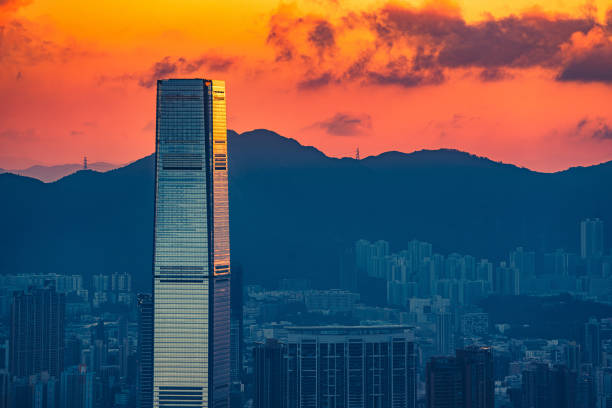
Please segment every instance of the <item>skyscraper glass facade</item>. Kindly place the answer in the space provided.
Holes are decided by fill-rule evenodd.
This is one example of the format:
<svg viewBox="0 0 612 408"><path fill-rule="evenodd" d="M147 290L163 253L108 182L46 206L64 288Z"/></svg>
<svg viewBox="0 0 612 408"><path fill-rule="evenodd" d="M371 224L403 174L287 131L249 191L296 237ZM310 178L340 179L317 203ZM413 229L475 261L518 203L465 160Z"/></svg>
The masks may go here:
<svg viewBox="0 0 612 408"><path fill-rule="evenodd" d="M224 82L199 79L171 79L158 81L157 99L155 202L154 257L154 360L153 403L154 407L223 407L228 405L229 382L229 223L227 181L227 154L225 92Z"/></svg>

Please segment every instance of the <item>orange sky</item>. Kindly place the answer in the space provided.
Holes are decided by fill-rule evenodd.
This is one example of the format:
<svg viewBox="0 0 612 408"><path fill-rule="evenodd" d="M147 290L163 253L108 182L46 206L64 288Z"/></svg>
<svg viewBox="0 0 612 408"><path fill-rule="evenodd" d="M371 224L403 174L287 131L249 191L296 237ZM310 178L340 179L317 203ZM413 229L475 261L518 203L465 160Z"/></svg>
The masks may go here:
<svg viewBox="0 0 612 408"><path fill-rule="evenodd" d="M390 150L411 151L424 148L451 147L545 172L612 160L612 1L532 1L468 1L456 3L448 0L419 2L316 0L295 2L170 0L85 2L73 0L0 0L0 168L19 168L34 163L55 164L80 161L85 153L91 161L130 162L154 151L155 78L164 77L205 77L227 80L229 127L240 132L265 127L336 156L352 155L358 145L363 156Z"/></svg>

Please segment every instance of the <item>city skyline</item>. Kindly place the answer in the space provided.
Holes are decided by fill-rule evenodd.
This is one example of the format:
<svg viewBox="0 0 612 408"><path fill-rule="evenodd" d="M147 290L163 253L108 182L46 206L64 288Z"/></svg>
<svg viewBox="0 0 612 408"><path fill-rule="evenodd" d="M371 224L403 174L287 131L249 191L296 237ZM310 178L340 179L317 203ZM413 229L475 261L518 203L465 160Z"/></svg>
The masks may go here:
<svg viewBox="0 0 612 408"><path fill-rule="evenodd" d="M239 132L257 128L269 128L336 157L353 155L358 145L363 157L391 150L409 151L448 147L542 171L549 171L602 162L612 158L612 111L608 103L611 79L610 3L600 0L586 4L577 0L562 3L546 0L508 4L467 0L455 2L300 1L290 4L266 0L239 7L234 1L214 6L215 13L204 12L210 4L168 4L122 7L122 13L113 13L118 4L110 3L94 14L72 0L9 1L0 6L4 57L0 77L0 96L7 102L0 116L0 168L22 168L33 162L56 164L76 161L87 155L91 161L130 162L153 151L154 113L153 98L155 81L163 76L194 77L205 74L224 78L231 84L232 104L229 127ZM264 103L258 97L268 95Z"/></svg>

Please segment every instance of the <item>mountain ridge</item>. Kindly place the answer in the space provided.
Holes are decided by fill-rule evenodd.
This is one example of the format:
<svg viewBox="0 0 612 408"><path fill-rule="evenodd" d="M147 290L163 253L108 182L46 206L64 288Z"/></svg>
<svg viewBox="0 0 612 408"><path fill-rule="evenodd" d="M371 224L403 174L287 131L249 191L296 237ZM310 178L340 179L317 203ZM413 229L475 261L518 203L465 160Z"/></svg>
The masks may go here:
<svg viewBox="0 0 612 408"><path fill-rule="evenodd" d="M500 261L516 246L539 251L552 251L558 247L577 252L580 219L599 216L608 226L612 219L612 163L554 173L541 173L452 150L381 155L360 160L331 158L314 148L301 146L298 142L269 131L256 130L240 134L228 132L230 212L232 259L244 265L246 282L274 285L281 277L309 277L317 287L327 285L337 277L339 254L359 239L388 239L393 250L404 249L411 238L431 242L438 253L459 252ZM134 273L136 288L149 288L152 253L154 155L149 155L130 164L104 173L82 170L52 183L8 174L0 174L0 192L6 199L0 201L0 228L9 233L0 235L0 273L48 272L93 274L125 271ZM612 242L612 235L607 227L606 242Z"/></svg>
<svg viewBox="0 0 612 408"><path fill-rule="evenodd" d="M360 160L361 164L367 165L372 163L376 164L379 159L388 159L411 160L415 161L431 159L440 164L467 164L469 159L473 165L493 166L497 165L508 166L540 174L554 174L583 169L588 169L595 166L612 165L612 160L586 166L572 166L566 169L553 172L544 172L533 170L523 166L494 160L485 156L481 156L461 150L452 148L440 148L438 149L423 149L407 152L392 150L365 157ZM260 139L265 139L267 143L280 141L286 145L284 149L294 152L302 148L304 152L309 151L311 155L339 161L353 161L357 159L350 157L339 157L329 156L313 146L302 145L295 139L282 136L276 132L265 129L254 129L242 133L238 133L232 130L228 130L228 137L247 137L252 134L257 134ZM83 169L83 164L62 164L49 166L41 165L34 165L22 170L8 170L0 168L0 174L11 173L36 178L47 183L57 181ZM88 165L88 169L100 172L107 172L129 166L133 163L151 156L152 153L148 155L129 163L122 165L117 165L105 162L96 162ZM455 160L449 163L449 159Z"/></svg>

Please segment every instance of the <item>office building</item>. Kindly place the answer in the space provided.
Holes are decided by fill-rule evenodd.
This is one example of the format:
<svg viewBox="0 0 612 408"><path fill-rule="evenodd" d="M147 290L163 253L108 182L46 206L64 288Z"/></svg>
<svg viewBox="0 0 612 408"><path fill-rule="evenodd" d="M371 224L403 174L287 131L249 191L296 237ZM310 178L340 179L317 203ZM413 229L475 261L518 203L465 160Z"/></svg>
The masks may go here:
<svg viewBox="0 0 612 408"><path fill-rule="evenodd" d="M70 367L63 372L61 377L60 406L63 408L93 408L93 374L87 370L85 365L76 366Z"/></svg>
<svg viewBox="0 0 612 408"><path fill-rule="evenodd" d="M495 408L494 391L494 370L492 352L491 348L485 347L469 347L464 349L457 349L456 354L457 364L461 371L461 375L463 384L463 407L468 408Z"/></svg>
<svg viewBox="0 0 612 408"><path fill-rule="evenodd" d="M149 408L153 406L153 302L151 294L138 294L137 298L138 312L138 358L137 403L137 408Z"/></svg>
<svg viewBox="0 0 612 408"><path fill-rule="evenodd" d="M539 363L534 365L522 373L522 406L530 408L574 408L576 399L576 374L568 370L566 366L555 366L551 368L547 364Z"/></svg>
<svg viewBox="0 0 612 408"><path fill-rule="evenodd" d="M463 388L461 373L457 366L457 362L454 356L437 356L430 359L426 366L426 408L463 408L463 400L462 396Z"/></svg>
<svg viewBox="0 0 612 408"><path fill-rule="evenodd" d="M243 354L244 348L243 331L243 270L241 265L236 265L232 267L230 283L231 292L230 301L230 379L231 383L230 396L230 404L232 408L243 407Z"/></svg>
<svg viewBox="0 0 612 408"><path fill-rule="evenodd" d="M416 352L406 326L324 326L320 327L287 327L287 341L282 344L272 343L258 346L255 353L256 361L256 407L316 408L321 407L339 408L344 407L380 408L403 407L415 408L416 403ZM271 390L269 383L280 384L278 390ZM281 393L281 400L272 391ZM263 376L260 380L259 373Z"/></svg>
<svg viewBox="0 0 612 408"><path fill-rule="evenodd" d="M254 366L254 373L253 373L255 385L254 390L254 408L280 408L285 407L285 403L287 399L286 386L286 379L287 375L286 364L286 345L278 342L276 339L269 339L264 343L258 344L253 348Z"/></svg>
<svg viewBox="0 0 612 408"><path fill-rule="evenodd" d="M157 82L156 163L155 180L154 253L154 372L153 407L184 404L195 407L227 407L229 403L230 372L230 263L228 190L227 177L228 172L225 91L225 82L200 79L168 79Z"/></svg>
<svg viewBox="0 0 612 408"><path fill-rule="evenodd" d="M10 372L12 376L27 377L45 372L58 379L63 368L64 362L64 339L65 295L57 293L53 287L32 289L28 291L19 291L14 293L11 306L10 337Z"/></svg>
<svg viewBox="0 0 612 408"><path fill-rule="evenodd" d="M583 259L603 256L604 249L603 228L603 221L598 218L593 219L587 219L582 221L580 225L581 256Z"/></svg>
<svg viewBox="0 0 612 408"><path fill-rule="evenodd" d="M432 357L426 367L426 408L494 408L494 368L491 348L471 346L465 349L458 349L455 356L448 356Z"/></svg>

